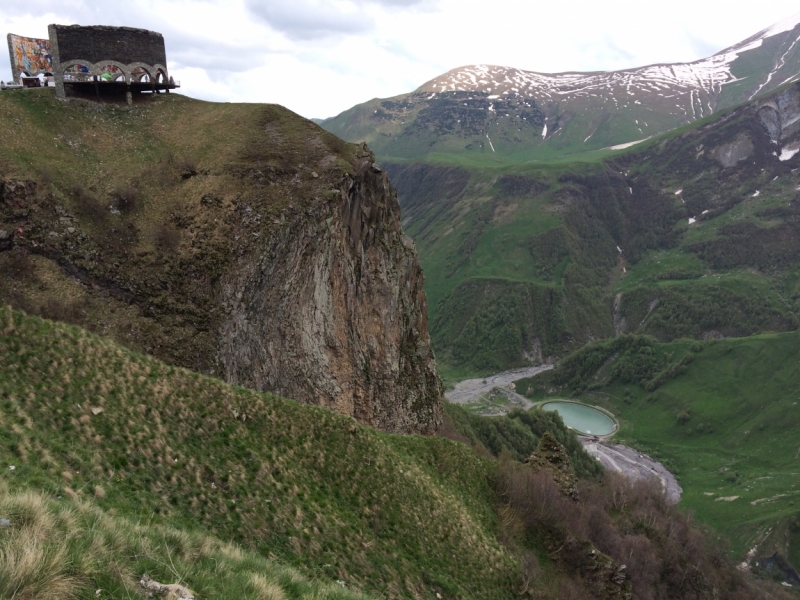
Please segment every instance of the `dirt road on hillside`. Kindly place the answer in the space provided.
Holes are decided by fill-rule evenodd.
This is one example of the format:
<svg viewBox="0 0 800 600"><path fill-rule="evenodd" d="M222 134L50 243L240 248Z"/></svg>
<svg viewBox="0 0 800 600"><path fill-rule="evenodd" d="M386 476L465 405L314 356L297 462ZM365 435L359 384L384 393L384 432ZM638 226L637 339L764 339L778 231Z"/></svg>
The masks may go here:
<svg viewBox="0 0 800 600"><path fill-rule="evenodd" d="M445 391L445 396L450 402L460 404L468 404L484 394L488 393L495 388L504 388L525 405L532 404L528 399L516 393L513 389L513 383L518 380L530 377L553 368L553 365L541 365L518 370L505 372L483 378L463 380L455 385L453 390Z"/></svg>
<svg viewBox="0 0 800 600"><path fill-rule="evenodd" d="M598 459L607 469L619 472L632 479L640 479L655 477L659 479L664 490L669 503L675 504L680 501L682 490L674 476L660 463L634 449L623 445L604 442L595 442L591 438L579 437L586 451Z"/></svg>

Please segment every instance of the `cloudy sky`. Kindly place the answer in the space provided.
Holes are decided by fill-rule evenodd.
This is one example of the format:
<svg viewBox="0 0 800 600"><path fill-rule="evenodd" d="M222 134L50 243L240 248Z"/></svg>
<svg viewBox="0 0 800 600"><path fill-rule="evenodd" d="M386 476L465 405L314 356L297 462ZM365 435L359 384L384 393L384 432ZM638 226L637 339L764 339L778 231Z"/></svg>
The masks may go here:
<svg viewBox="0 0 800 600"><path fill-rule="evenodd" d="M562 0L556 3L537 0L228 0L190 1L184 0L23 0L0 5L0 32L46 38L48 23L125 25L159 31L165 35L170 72L182 85L182 94L215 101L280 103L307 117L327 117L374 97L388 97L408 92L445 71L468 64L495 64L542 72L613 70L659 62L690 61L710 55L798 12L797 0L763 0L738 6L728 0L650 0ZM7 46L0 43L0 79L10 79Z"/></svg>

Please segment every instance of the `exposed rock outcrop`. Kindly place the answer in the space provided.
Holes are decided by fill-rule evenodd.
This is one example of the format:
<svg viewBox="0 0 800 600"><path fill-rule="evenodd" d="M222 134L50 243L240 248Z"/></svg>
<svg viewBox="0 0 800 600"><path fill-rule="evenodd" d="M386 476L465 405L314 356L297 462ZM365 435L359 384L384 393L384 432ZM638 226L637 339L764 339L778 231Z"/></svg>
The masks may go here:
<svg viewBox="0 0 800 600"><path fill-rule="evenodd" d="M228 274L222 287L223 303L229 308L221 330L220 357L229 382L247 387L270 390L300 401L327 406L383 430L397 432L433 432L440 420L442 387L436 372L427 329L427 312L422 273L412 241L402 233L396 192L368 155L362 157L358 176L346 176L325 202L316 206L313 217L299 216L276 232L262 256L245 269Z"/></svg>
<svg viewBox="0 0 800 600"><path fill-rule="evenodd" d="M577 477L573 465L565 449L549 432L545 432L541 437L539 445L532 455L525 461L528 466L538 472L544 470L551 474L556 485L562 493L574 500L578 500Z"/></svg>
<svg viewBox="0 0 800 600"><path fill-rule="evenodd" d="M367 147L345 143L280 106L242 107L236 121L209 105L207 118L224 133L228 146L207 137L163 141L172 158L162 163L159 179L143 178L135 184L81 187L52 178L49 182L0 173L0 300L34 314L76 323L138 351L240 385L335 409L371 426L394 433L434 433L441 420L442 388L430 344L422 273L413 242L402 231L397 193ZM173 158L205 146L211 147L204 162ZM161 132L161 104L136 117L153 120ZM74 170L89 167L70 154ZM126 158L106 153L104 163ZM188 115L176 118L175 126L185 126ZM107 128L111 137L116 136L111 116ZM75 121L86 117L76 108Z"/></svg>
<svg viewBox="0 0 800 600"><path fill-rule="evenodd" d="M148 597L164 598L167 600L195 600L196 594L184 586L177 584L162 584L153 580L146 572L140 580L140 584Z"/></svg>
<svg viewBox="0 0 800 600"><path fill-rule="evenodd" d="M780 143L787 140L800 130L800 91L797 86L792 86L758 103L758 116L773 142Z"/></svg>

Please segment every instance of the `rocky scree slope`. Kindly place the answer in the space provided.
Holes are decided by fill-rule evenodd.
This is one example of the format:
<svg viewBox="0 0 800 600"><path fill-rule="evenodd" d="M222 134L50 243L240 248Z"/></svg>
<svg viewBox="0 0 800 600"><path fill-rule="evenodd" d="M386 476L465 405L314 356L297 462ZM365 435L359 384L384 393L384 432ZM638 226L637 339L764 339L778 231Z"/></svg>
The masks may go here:
<svg viewBox="0 0 800 600"><path fill-rule="evenodd" d="M372 426L391 432L434 432L440 419L441 387L429 343L423 277L412 242L402 233L396 192L365 147L349 145L280 106L213 105L170 94L130 109L84 102L58 102L46 91L2 95L0 109L4 124L0 160L0 300L35 314L74 322L171 363L221 377L228 382L335 409Z"/></svg>
<svg viewBox="0 0 800 600"><path fill-rule="evenodd" d="M420 159L453 154L482 158L491 162L543 159L630 143L645 139L708 116L772 90L800 76L800 13L708 58L689 63L660 64L612 72L542 74L503 66L473 65L456 68L429 81L410 94L366 102L321 123L324 127L348 140L366 140L380 158Z"/></svg>

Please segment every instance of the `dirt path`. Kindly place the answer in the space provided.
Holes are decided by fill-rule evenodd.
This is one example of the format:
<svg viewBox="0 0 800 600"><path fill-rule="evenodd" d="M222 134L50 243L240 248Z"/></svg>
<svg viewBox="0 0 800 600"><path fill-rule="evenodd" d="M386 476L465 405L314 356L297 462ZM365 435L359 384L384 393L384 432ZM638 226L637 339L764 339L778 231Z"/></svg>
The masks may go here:
<svg viewBox="0 0 800 600"><path fill-rule="evenodd" d="M674 504L680 501L682 490L674 476L660 463L634 449L623 445L604 442L596 442L589 438L579 437L586 451L598 459L607 469L619 472L632 479L640 479L652 477L657 477L660 481L665 492L668 502Z"/></svg>
<svg viewBox="0 0 800 600"><path fill-rule="evenodd" d="M450 402L460 404L468 404L476 400L482 395L488 393L495 388L501 388L516 400L527 407L534 405L528 399L516 393L513 388L513 383L518 380L530 377L553 368L553 365L541 365L518 370L505 372L483 378L469 379L457 383L452 390L445 392L445 396Z"/></svg>

